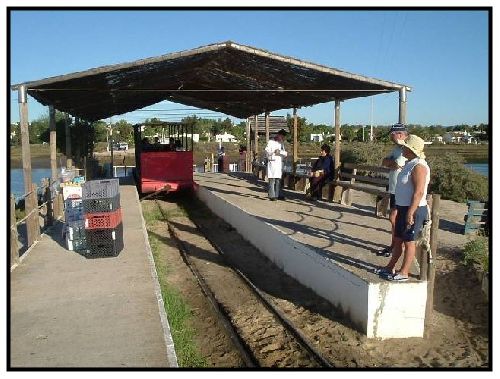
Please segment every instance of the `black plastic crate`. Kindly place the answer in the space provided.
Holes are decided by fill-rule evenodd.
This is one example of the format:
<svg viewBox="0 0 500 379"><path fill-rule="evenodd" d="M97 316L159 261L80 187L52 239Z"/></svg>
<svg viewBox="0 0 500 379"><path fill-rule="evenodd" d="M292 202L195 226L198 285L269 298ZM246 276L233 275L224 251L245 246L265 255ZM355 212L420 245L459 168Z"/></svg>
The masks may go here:
<svg viewBox="0 0 500 379"><path fill-rule="evenodd" d="M85 224L85 220L81 220L77 221L67 222L64 227L65 234L69 240L73 240L84 239L86 238Z"/></svg>
<svg viewBox="0 0 500 379"><path fill-rule="evenodd" d="M65 205L65 209L77 208L81 208L82 206L82 199L80 198L68 198L64 201Z"/></svg>
<svg viewBox="0 0 500 379"><path fill-rule="evenodd" d="M110 229L102 229L86 230L86 237L88 254L95 256L115 256L119 254L124 247L123 236L123 225L121 222L116 228Z"/></svg>
<svg viewBox="0 0 500 379"><path fill-rule="evenodd" d="M82 187L82 199L84 200L95 199L112 198L119 194L119 179L105 179L101 180L94 180L85 182Z"/></svg>
<svg viewBox="0 0 500 379"><path fill-rule="evenodd" d="M120 194L118 193L117 195L111 198L89 199L83 199L83 207L84 213L113 212L120 208Z"/></svg>

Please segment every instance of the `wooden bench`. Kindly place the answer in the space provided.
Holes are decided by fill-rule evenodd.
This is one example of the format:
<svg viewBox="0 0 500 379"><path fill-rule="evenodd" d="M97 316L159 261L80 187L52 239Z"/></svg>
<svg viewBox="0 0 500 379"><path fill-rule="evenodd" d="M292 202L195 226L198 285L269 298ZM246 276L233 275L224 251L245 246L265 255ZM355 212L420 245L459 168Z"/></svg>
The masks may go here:
<svg viewBox="0 0 500 379"><path fill-rule="evenodd" d="M333 188L333 192L330 188L329 193L333 193L333 200L346 205L351 205L352 199L352 190L360 191L372 194L377 196L375 211L376 216L382 215L386 217L390 198L390 194L387 190L389 182L388 176L390 169L385 167L365 165L361 164L345 163L342 167L339 174L339 179L330 183L329 186Z"/></svg>
<svg viewBox="0 0 500 379"><path fill-rule="evenodd" d="M465 224L464 229L464 234L469 234L476 233L482 229L488 228L488 212L489 202L483 202L470 200L467 202L468 208L468 213L464 217Z"/></svg>
<svg viewBox="0 0 500 379"><path fill-rule="evenodd" d="M305 191L307 183L309 176L305 173L297 172L294 174L291 172L283 171L283 187L297 191Z"/></svg>
<svg viewBox="0 0 500 379"><path fill-rule="evenodd" d="M254 161L252 163L252 170L253 174L258 178L256 179L261 179L265 181L267 178L267 165L263 164L262 162Z"/></svg>

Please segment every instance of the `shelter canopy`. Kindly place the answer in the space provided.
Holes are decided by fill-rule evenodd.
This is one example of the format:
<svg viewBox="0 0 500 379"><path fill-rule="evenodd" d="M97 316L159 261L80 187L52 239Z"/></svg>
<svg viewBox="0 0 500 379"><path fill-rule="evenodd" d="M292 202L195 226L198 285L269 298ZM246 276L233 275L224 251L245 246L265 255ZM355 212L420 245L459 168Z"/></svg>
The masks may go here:
<svg viewBox="0 0 500 379"><path fill-rule="evenodd" d="M402 88L411 89L406 85L375 79L304 61L229 41L183 51L121 64L104 66L84 71L13 85L11 89L16 90L21 84L25 85L29 94L44 105L52 105L59 110L89 121L93 121L128 112L165 100L220 112L243 119L267 111L312 105L325 102L368 96L387 92L398 91Z"/></svg>

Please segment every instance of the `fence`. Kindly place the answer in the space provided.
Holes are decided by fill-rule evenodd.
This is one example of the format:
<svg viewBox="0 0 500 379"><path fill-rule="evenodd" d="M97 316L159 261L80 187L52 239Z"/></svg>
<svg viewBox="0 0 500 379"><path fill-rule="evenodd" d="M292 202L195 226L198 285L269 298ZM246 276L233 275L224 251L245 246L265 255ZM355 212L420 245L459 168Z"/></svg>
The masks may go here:
<svg viewBox="0 0 500 379"><path fill-rule="evenodd" d="M20 199L24 199L25 209L25 216L19 221L16 220L16 199L12 194L10 197L10 267L19 262L21 248L19 238L18 228L24 223L26 226L26 235L24 248L27 249L40 239L41 231L52 225L54 221L62 216L63 212L63 205L62 194L55 190L54 185L57 181L52 181L48 178L43 180L39 189L36 184L32 184L32 188L30 192L23 195ZM40 215L43 219L43 223L40 222Z"/></svg>

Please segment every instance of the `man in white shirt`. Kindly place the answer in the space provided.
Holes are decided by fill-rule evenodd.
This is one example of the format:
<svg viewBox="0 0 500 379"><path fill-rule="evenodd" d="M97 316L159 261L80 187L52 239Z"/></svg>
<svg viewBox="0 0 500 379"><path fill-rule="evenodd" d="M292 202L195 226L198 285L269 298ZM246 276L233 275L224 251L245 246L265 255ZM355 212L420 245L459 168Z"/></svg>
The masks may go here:
<svg viewBox="0 0 500 379"><path fill-rule="evenodd" d="M268 162L267 163L267 175L269 183L268 195L271 201L275 201L278 199L285 199L281 194L281 183L283 164L283 159L288 155L284 148L283 143L285 137L287 133L283 128L275 135L274 139L268 141L265 151L267 155Z"/></svg>
<svg viewBox="0 0 500 379"><path fill-rule="evenodd" d="M391 169L389 176L389 186L388 191L390 194L390 212L389 219L391 223L391 232L392 237L390 246L383 249L377 252L377 255L387 257L391 256L394 243L394 230L396 217L397 213L395 205L395 191L397 179L398 176L406 162L406 158L404 157L402 152L401 143L408 138L408 133L405 125L399 123L392 126L390 132L390 138L396 145L389 155L382 160L382 165Z"/></svg>

